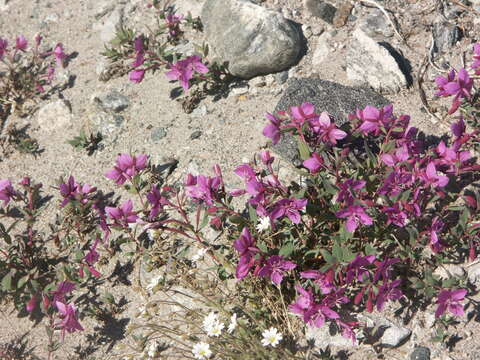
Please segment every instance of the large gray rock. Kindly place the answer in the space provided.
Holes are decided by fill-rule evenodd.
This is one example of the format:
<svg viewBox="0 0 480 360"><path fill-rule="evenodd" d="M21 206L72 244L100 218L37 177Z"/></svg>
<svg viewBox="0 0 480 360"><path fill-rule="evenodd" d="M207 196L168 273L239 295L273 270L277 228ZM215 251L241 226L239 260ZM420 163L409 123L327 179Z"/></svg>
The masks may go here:
<svg viewBox="0 0 480 360"><path fill-rule="evenodd" d="M408 86L407 78L402 69L403 64L392 55L391 51L385 43L379 43L368 36L366 33L359 28L353 32L353 40L350 44L347 59L347 77L353 84L358 86L367 85L380 92L397 92Z"/></svg>
<svg viewBox="0 0 480 360"><path fill-rule="evenodd" d="M286 111L293 106L298 106L305 102L309 102L314 105L317 113L324 111L329 113L336 119L336 123L340 125L347 122L348 114L354 112L358 108L363 108L368 105L377 106L384 106L390 104L389 100L369 89L349 87L336 83L315 78L304 78L296 79L289 79L288 86L276 107L274 111ZM298 154L296 139L287 133L283 135L279 143L272 148L286 160L297 166L301 164Z"/></svg>
<svg viewBox="0 0 480 360"><path fill-rule="evenodd" d="M203 7L201 16L207 40L215 54L222 61L227 61L229 70L233 75L246 79L261 75L282 71L292 66L298 60L302 45L302 38L294 24L284 18L281 13L257 5L248 0L207 0Z"/></svg>

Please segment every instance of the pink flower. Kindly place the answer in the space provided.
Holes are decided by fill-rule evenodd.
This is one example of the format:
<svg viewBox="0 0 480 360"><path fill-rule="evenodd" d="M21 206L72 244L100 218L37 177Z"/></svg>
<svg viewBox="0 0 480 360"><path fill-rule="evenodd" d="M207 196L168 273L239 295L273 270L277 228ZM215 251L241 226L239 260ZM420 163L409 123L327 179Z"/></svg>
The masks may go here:
<svg viewBox="0 0 480 360"><path fill-rule="evenodd" d="M282 121L270 113L266 113L265 116L270 122L263 130L262 133L265 137L269 138L272 140L272 144L275 145L278 143L281 137L280 126Z"/></svg>
<svg viewBox="0 0 480 360"><path fill-rule="evenodd" d="M329 294L335 289L335 285L333 283L333 278L334 274L331 270L324 274L317 270L310 270L299 273L302 278L311 279L318 285L322 294Z"/></svg>
<svg viewBox="0 0 480 360"><path fill-rule="evenodd" d="M58 286L56 290L52 291L51 293L53 296L53 302L65 302L65 295L69 293L75 289L75 284L71 282L67 281L61 281Z"/></svg>
<svg viewBox="0 0 480 360"><path fill-rule="evenodd" d="M439 317L443 314L448 310L452 315L457 316L463 316L464 312L463 305L459 303L464 299L464 298L467 293L467 289L461 289L457 290L442 290L439 294L437 300L438 307L435 313L435 317Z"/></svg>
<svg viewBox="0 0 480 360"><path fill-rule="evenodd" d="M54 55L56 60L57 66L60 66L65 67L65 60L67 57L67 56L64 52L62 43L58 43L55 48L53 52Z"/></svg>
<svg viewBox="0 0 480 360"><path fill-rule="evenodd" d="M271 215L272 221L282 217L286 216L295 224L299 224L301 220L300 210L304 209L307 204L308 200L306 199L290 199L284 199L280 200L276 203Z"/></svg>
<svg viewBox="0 0 480 360"><path fill-rule="evenodd" d="M8 43L9 42L5 39L0 38L0 60L3 60L4 56L7 51Z"/></svg>
<svg viewBox="0 0 480 360"><path fill-rule="evenodd" d="M385 126L389 123L392 116L393 110L393 105L388 105L381 109L371 106L367 106L362 110L357 110L355 116L359 119L363 121L359 128L363 132L364 136L372 132L374 135L378 135L380 132L380 128L382 125Z"/></svg>
<svg viewBox="0 0 480 360"><path fill-rule="evenodd" d="M28 302L26 306L26 308L27 312L32 313L35 308L38 302L38 300L36 296L34 294Z"/></svg>
<svg viewBox="0 0 480 360"><path fill-rule="evenodd" d="M132 71L129 73L129 79L131 82L138 83L142 82L145 74L145 70L141 69L137 69Z"/></svg>
<svg viewBox="0 0 480 360"><path fill-rule="evenodd" d="M114 220L115 224L122 227L126 227L130 223L134 223L137 221L138 217L133 210L133 204L131 200L126 200L119 208L111 207L105 207L105 211L110 218Z"/></svg>
<svg viewBox="0 0 480 360"><path fill-rule="evenodd" d="M210 177L199 175L193 178L193 183L185 186L187 196L204 202L208 205L212 205L217 197L217 192L221 189L222 181L220 177Z"/></svg>
<svg viewBox="0 0 480 360"><path fill-rule="evenodd" d="M23 52L26 50L28 43L26 39L23 35L21 35L16 38L16 43L15 48Z"/></svg>
<svg viewBox="0 0 480 360"><path fill-rule="evenodd" d="M284 274L286 271L293 270L296 266L296 264L290 261L284 260L282 256L275 256L270 257L267 261L265 265L260 269L258 275L262 277L270 277L271 281L276 285L280 285L283 279Z"/></svg>
<svg viewBox="0 0 480 360"><path fill-rule="evenodd" d="M244 227L240 236L234 243L234 248L239 252L240 258L236 270L236 279L240 280L246 277L252 268L255 264L255 260L254 258L255 254L259 252L259 249L255 247L256 240L252 237L247 227Z"/></svg>
<svg viewBox="0 0 480 360"><path fill-rule="evenodd" d="M170 71L165 74L170 80L178 80L185 91L189 89L190 85L189 81L193 78L194 71L203 75L209 71L207 67L201 62L201 58L198 56L191 56L179 61L175 64L170 64Z"/></svg>
<svg viewBox="0 0 480 360"><path fill-rule="evenodd" d="M368 226L373 224L372 218L366 214L364 208L358 205L350 205L347 209L341 210L336 213L336 216L340 218L347 218L346 227L347 231L351 233L355 232L356 229L360 223Z"/></svg>
<svg viewBox="0 0 480 360"><path fill-rule="evenodd" d="M379 292L376 299L376 305L378 311L383 311L384 305L388 300L392 300L392 301L400 299L404 294L397 288L400 284L402 280L396 280L392 282L386 283L379 287Z"/></svg>
<svg viewBox="0 0 480 360"><path fill-rule="evenodd" d="M449 180L447 176L439 175L438 176L437 171L435 165L433 161L429 162L424 172L420 172L419 176L424 182L426 187L427 186L440 187L444 187L448 184Z"/></svg>
<svg viewBox="0 0 480 360"><path fill-rule="evenodd" d="M299 106L291 107L291 113L293 117L293 122L294 122L301 125L302 124L306 121L318 121L318 114L315 113L313 104L306 102Z"/></svg>
<svg viewBox="0 0 480 360"><path fill-rule="evenodd" d="M161 195L159 190L157 186L152 185L151 190L147 195L147 199L152 206L151 211L150 209L149 217L152 219L156 217L160 212L165 204L167 203L165 198Z"/></svg>
<svg viewBox="0 0 480 360"><path fill-rule="evenodd" d="M435 79L438 86L439 90L435 95L445 97L455 95L455 96L452 102L452 105L448 112L449 114L453 114L457 110L460 105L460 99L464 98L471 99L471 92L473 85L473 79L471 79L467 71L462 67L458 73L458 77L455 82L455 72L453 69L449 74L447 78L439 76Z"/></svg>
<svg viewBox="0 0 480 360"><path fill-rule="evenodd" d="M315 174L319 172L322 167L324 166L324 162L322 157L316 153L312 153L312 156L308 159L303 162L303 166L309 170L311 174Z"/></svg>
<svg viewBox="0 0 480 360"><path fill-rule="evenodd" d="M68 202L73 201L78 201L84 204L89 200L87 196L91 193L96 191L96 187L92 187L87 184L83 185L77 184L72 176L70 176L68 182L60 185L60 193L64 199L59 207L64 207Z"/></svg>
<svg viewBox="0 0 480 360"><path fill-rule="evenodd" d="M474 54L473 58L474 60L474 61L471 66L475 71L476 76L477 75L480 74L480 43L476 43L473 48Z"/></svg>
<svg viewBox="0 0 480 360"><path fill-rule="evenodd" d="M65 331L72 333L76 331L82 331L84 330L78 321L76 314L76 308L74 304L69 304L67 305L59 301L56 301L55 304L62 317L62 321L56 325L62 329L62 341L65 335Z"/></svg>
<svg viewBox="0 0 480 360"><path fill-rule="evenodd" d="M333 145L337 145L337 140L341 140L347 136L347 133L341 130L337 129L335 123L331 121L330 115L326 112L322 112L320 116L316 121L312 122L314 132L318 133L321 140L325 143L329 143Z"/></svg>
<svg viewBox="0 0 480 360"><path fill-rule="evenodd" d="M7 179L3 179L1 180L0 181L0 200L3 200L4 204L4 206L7 206L12 198L16 193L9 180Z"/></svg>
<svg viewBox="0 0 480 360"><path fill-rule="evenodd" d="M142 154L137 157L126 154L120 154L117 158L116 162L116 166L111 170L105 174L106 177L114 180L117 185L122 185L128 180L126 179L131 179L136 175L142 170L146 168L146 164L148 159L148 155Z"/></svg>

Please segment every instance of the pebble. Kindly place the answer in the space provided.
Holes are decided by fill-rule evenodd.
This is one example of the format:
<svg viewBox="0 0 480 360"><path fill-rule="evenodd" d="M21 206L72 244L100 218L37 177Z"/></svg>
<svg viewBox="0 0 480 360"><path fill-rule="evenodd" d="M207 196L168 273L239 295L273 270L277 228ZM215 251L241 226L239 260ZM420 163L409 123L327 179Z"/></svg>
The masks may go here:
<svg viewBox="0 0 480 360"><path fill-rule="evenodd" d="M152 141L157 142L167 136L167 132L165 128L161 127L154 129L151 134L151 137Z"/></svg>
<svg viewBox="0 0 480 360"><path fill-rule="evenodd" d="M279 73L276 73L274 76L276 83L280 85L285 83L288 79L289 75L288 71L283 71Z"/></svg>
<svg viewBox="0 0 480 360"><path fill-rule="evenodd" d="M310 15L321 19L330 24L333 24L333 22L337 8L330 4L321 0L304 0L304 4L308 11L309 11Z"/></svg>
<svg viewBox="0 0 480 360"><path fill-rule="evenodd" d="M416 347L412 353L411 354L409 359L412 360L430 360L430 349L426 347L423 347L419 346L421 347Z"/></svg>
<svg viewBox="0 0 480 360"><path fill-rule="evenodd" d="M123 111L128 107L130 103L129 99L125 96L116 91L113 91L109 93L104 95L94 95L93 101L101 110L113 112L117 113Z"/></svg>
<svg viewBox="0 0 480 360"><path fill-rule="evenodd" d="M201 130L197 130L193 132L192 132L190 136L190 139L193 140L200 138L201 135L203 134Z"/></svg>
<svg viewBox="0 0 480 360"><path fill-rule="evenodd" d="M62 100L59 100L52 102L45 105L39 110L37 120L39 125L42 130L53 131L64 128L70 124L72 120L72 116L71 109L69 105L66 101Z"/></svg>

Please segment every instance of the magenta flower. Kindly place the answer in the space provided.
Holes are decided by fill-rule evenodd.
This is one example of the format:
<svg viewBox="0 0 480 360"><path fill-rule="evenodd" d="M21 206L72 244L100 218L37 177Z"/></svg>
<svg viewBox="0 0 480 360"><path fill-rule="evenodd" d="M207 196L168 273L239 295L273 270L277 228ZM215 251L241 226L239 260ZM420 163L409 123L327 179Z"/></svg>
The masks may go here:
<svg viewBox="0 0 480 360"><path fill-rule="evenodd" d="M239 252L240 258L236 270L236 279L240 280L246 277L255 263L254 257L260 250L255 247L256 240L252 237L247 227L244 227L240 236L234 243L234 248Z"/></svg>
<svg viewBox="0 0 480 360"><path fill-rule="evenodd" d="M35 308L36 307L38 302L38 298L34 295L33 295L28 302L26 306L26 308L27 312L32 313Z"/></svg>
<svg viewBox="0 0 480 360"><path fill-rule="evenodd" d="M1 180L0 181L0 200L3 200L4 204L4 206L7 206L12 198L16 193L11 183L8 179L3 179Z"/></svg>
<svg viewBox="0 0 480 360"><path fill-rule="evenodd" d="M303 162L303 166L309 170L311 174L315 174L319 172L322 167L324 166L324 162L322 157L316 153L312 153L312 156L308 159Z"/></svg>
<svg viewBox="0 0 480 360"><path fill-rule="evenodd" d="M89 250L89 251L83 259L87 265L87 267L91 274L97 278L101 276L101 275L94 267L95 263L98 261L100 256L96 249L101 238L97 237L92 245ZM80 268L79 272L79 276L82 278L84 277L83 264Z"/></svg>
<svg viewBox="0 0 480 360"><path fill-rule="evenodd" d="M80 203L85 204L88 200L87 196L91 193L96 191L96 187L92 187L87 184L83 185L77 184L72 176L70 176L68 182L60 185L60 192L63 198L64 198L60 206L64 207L68 202L76 200L82 202Z"/></svg>
<svg viewBox="0 0 480 360"><path fill-rule="evenodd" d="M406 144L403 144L403 146L399 148L396 149L394 154L385 154L381 155L381 158L382 162L391 167L398 166L399 163L408 160L409 156L408 148Z"/></svg>
<svg viewBox="0 0 480 360"><path fill-rule="evenodd" d="M141 69L137 69L132 71L129 73L129 80L134 83L138 83L142 82L145 74L145 70Z"/></svg>
<svg viewBox="0 0 480 360"><path fill-rule="evenodd" d="M119 208L111 207L106 207L105 210L106 214L115 222L115 224L123 227L127 227L129 223L134 223L137 221L138 217L133 210L133 204L131 200L126 200Z"/></svg>
<svg viewBox="0 0 480 360"><path fill-rule="evenodd" d="M321 141L335 145L337 144L337 140L341 140L347 136L347 133L341 130L337 129L335 123L331 121L331 116L326 112L322 112L319 118L313 124L313 131L318 134L319 134Z"/></svg>
<svg viewBox="0 0 480 360"><path fill-rule="evenodd" d="M267 166L271 165L273 162L275 158L271 156L270 152L268 151L263 151L261 152L260 153L260 158L263 164Z"/></svg>
<svg viewBox="0 0 480 360"><path fill-rule="evenodd" d="M392 223L397 226L399 227L403 227L407 224L406 223L408 217L406 212L402 210L399 203L395 203L392 207L383 207L382 210L387 216L387 225L391 224Z"/></svg>
<svg viewBox="0 0 480 360"><path fill-rule="evenodd" d="M147 195L146 194L147 199L152 206L149 216L151 219L156 217L160 212L163 208L163 207L166 203L166 199L161 195L159 190L157 186L152 185L151 190Z"/></svg>
<svg viewBox="0 0 480 360"><path fill-rule="evenodd" d="M240 165L235 168L234 173L242 178L246 181L253 179L256 177L256 173L252 168L250 165L245 163Z"/></svg>
<svg viewBox="0 0 480 360"><path fill-rule="evenodd" d="M165 18L165 20L166 24L169 29L169 34L171 37L175 37L179 32L180 31L179 26L180 23L183 18L183 15L173 14L168 14Z"/></svg>
<svg viewBox="0 0 480 360"><path fill-rule="evenodd" d="M302 278L311 279L318 285L322 294L329 294L335 289L335 285L333 283L333 277L334 275L332 271L327 272L325 274L317 270L310 270L299 273Z"/></svg>
<svg viewBox="0 0 480 360"><path fill-rule="evenodd" d="M473 58L474 60L471 66L471 68L475 70L475 74L477 75L480 74L480 43L475 43L473 49L474 53Z"/></svg>
<svg viewBox="0 0 480 360"><path fill-rule="evenodd" d="M347 179L344 183L337 185L340 189L336 197L336 202L340 202L344 201L348 204L353 204L354 200L357 196L355 196L366 184L366 182L362 180Z"/></svg>
<svg viewBox="0 0 480 360"><path fill-rule="evenodd" d="M116 166L111 170L105 174L106 177L114 180L117 185L122 185L128 180L126 179L131 179L136 175L142 170L146 168L146 163L149 155L142 154L137 157L126 154L119 154L116 161Z"/></svg>
<svg viewBox="0 0 480 360"><path fill-rule="evenodd" d="M283 256L275 256L270 257L267 261L265 265L259 270L258 275L262 277L269 277L274 284L279 285L281 284L285 272L296 268L296 264L290 261L284 260Z"/></svg>
<svg viewBox="0 0 480 360"><path fill-rule="evenodd" d="M62 341L65 335L65 331L72 333L76 331L82 331L84 330L78 321L76 314L76 308L74 304L69 304L67 305L59 301L55 302L57 308L61 315L62 319L63 320L59 323L55 325L59 326L62 330Z"/></svg>
<svg viewBox="0 0 480 360"><path fill-rule="evenodd" d="M23 35L21 35L16 38L16 42L15 49L19 50L23 52L26 50L28 43L26 39Z"/></svg>
<svg viewBox="0 0 480 360"><path fill-rule="evenodd" d="M265 116L270 122L270 124L266 125L262 132L262 134L266 137L271 139L273 145L276 145L279 141L281 137L280 124L281 126L281 120L269 113L266 113Z"/></svg>
<svg viewBox="0 0 480 360"><path fill-rule="evenodd" d="M295 288L300 295L293 304L289 305L289 310L294 314L298 315L302 318L305 323L309 322L315 310L316 304L311 289L306 290L299 285L295 285Z"/></svg>
<svg viewBox="0 0 480 360"><path fill-rule="evenodd" d="M5 39L0 38L0 60L3 60L4 56L7 51L8 43L9 42Z"/></svg>
<svg viewBox="0 0 480 360"><path fill-rule="evenodd" d="M375 261L376 269L373 280L374 284L375 283L381 279L379 278L383 278L384 282L390 279L391 269L392 265L393 265L401 261L399 258L388 258L382 261Z"/></svg>
<svg viewBox="0 0 480 360"><path fill-rule="evenodd" d="M365 256L361 256L357 255L354 260L350 262L346 270L346 283L350 283L354 280L361 282L363 282L371 276L368 270L369 266L374 263L375 259L375 255Z"/></svg>
<svg viewBox="0 0 480 360"><path fill-rule="evenodd" d="M391 282L383 284L379 289L379 292L376 299L376 305L378 311L383 311L384 306L387 301L392 301L397 300L403 297L403 293L397 288L400 284L402 280L396 280Z"/></svg>
<svg viewBox="0 0 480 360"><path fill-rule="evenodd" d="M137 53L143 53L144 51L143 40L143 36L141 35L139 36L137 36L134 41L134 51Z"/></svg>
<svg viewBox="0 0 480 360"><path fill-rule="evenodd" d="M199 176L193 177L194 183L185 186L187 196L204 202L208 205L212 205L217 197L216 194L221 189L222 181L220 177L208 177L201 175L197 175Z"/></svg>
<svg viewBox="0 0 480 360"><path fill-rule="evenodd" d="M54 303L58 301L64 303L65 301L65 295L66 295L71 292L75 289L75 284L71 282L67 281L63 281L58 284L57 289L51 292L53 296L53 301Z"/></svg>
<svg viewBox="0 0 480 360"><path fill-rule="evenodd" d="M438 237L438 232L439 234L443 230L444 224L442 220L441 220L437 217L435 217L432 222L432 224L429 231L430 235L430 245L432 249L435 253L441 251L442 247L441 243Z"/></svg>
<svg viewBox="0 0 480 360"><path fill-rule="evenodd" d="M463 68L461 68L455 82L455 71L453 70L450 72L447 78L440 76L438 76L435 80L438 86L439 90L436 94L438 96L448 97L449 96L456 95L452 101L452 105L448 112L449 114L453 114L457 110L460 105L460 99L464 98L471 99L471 92L473 85L473 79L471 79L467 71Z"/></svg>
<svg viewBox="0 0 480 360"><path fill-rule="evenodd" d="M363 121L359 128L363 133L365 135L372 133L377 136L380 132L380 126L384 126L388 124L392 116L393 110L393 105L388 105L381 109L371 106L367 106L362 110L357 110L355 115L359 119Z"/></svg>
<svg viewBox="0 0 480 360"><path fill-rule="evenodd" d="M300 211L306 207L308 200L306 199L282 199L277 202L271 214L272 221L285 216L286 216L295 224L300 224L301 218Z"/></svg>
<svg viewBox="0 0 480 360"><path fill-rule="evenodd" d="M291 107L291 113L293 117L293 121L298 124L302 124L306 121L317 121L318 119L318 114L315 113L314 105L310 103L306 102L299 106Z"/></svg>
<svg viewBox="0 0 480 360"><path fill-rule="evenodd" d="M354 346L356 343L356 335L354 331L353 330L352 326L357 324L356 322L352 322L346 323L339 320L336 320L337 325L339 325L342 330L342 335L344 338L351 339Z"/></svg>
<svg viewBox="0 0 480 360"><path fill-rule="evenodd" d="M201 58L198 56L191 56L179 61L175 64L170 64L170 71L164 74L171 80L176 80L180 81L181 85L186 92L188 90L190 85L189 82L193 77L193 73L196 72L201 74L205 74L209 71L207 66L201 62Z"/></svg>
<svg viewBox="0 0 480 360"><path fill-rule="evenodd" d="M454 123L452 123L451 128L453 134L458 138L462 137L465 132L466 128L463 118L464 117L460 117L459 121ZM476 44L479 45L479 52L480 50L480 44Z"/></svg>
<svg viewBox="0 0 480 360"><path fill-rule="evenodd" d="M350 205L347 209L341 210L336 213L336 216L340 218L347 218L346 226L347 232L353 233L356 229L360 223L368 226L373 224L372 218L366 214L364 208L358 205Z"/></svg>
<svg viewBox="0 0 480 360"><path fill-rule="evenodd" d="M432 161L428 163L428 164L425 171L419 174L420 178L424 181L426 187L427 186L440 187L444 187L448 184L449 180L447 176L439 175L438 176L437 171L435 165L433 161Z"/></svg>
<svg viewBox="0 0 480 360"><path fill-rule="evenodd" d="M54 49L53 53L55 57L57 65L58 66L66 67L65 66L65 60L67 57L67 56L64 52L62 43L58 43Z"/></svg>
<svg viewBox="0 0 480 360"><path fill-rule="evenodd" d="M452 315L457 316L463 316L464 312L463 305L458 302L463 301L467 293L467 289L459 289L457 290L442 290L439 294L437 300L438 307L435 313L435 317L439 317L443 314L448 310Z"/></svg>

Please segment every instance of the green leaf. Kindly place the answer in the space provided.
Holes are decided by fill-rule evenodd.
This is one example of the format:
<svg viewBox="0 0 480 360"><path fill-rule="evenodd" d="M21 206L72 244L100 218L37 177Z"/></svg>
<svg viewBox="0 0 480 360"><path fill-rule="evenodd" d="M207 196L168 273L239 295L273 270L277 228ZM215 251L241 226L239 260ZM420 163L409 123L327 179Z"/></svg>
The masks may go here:
<svg viewBox="0 0 480 360"><path fill-rule="evenodd" d="M329 251L325 249L321 249L320 252L325 260L328 264L335 264L337 262L335 257L332 256Z"/></svg>
<svg viewBox="0 0 480 360"><path fill-rule="evenodd" d="M306 160L310 158L310 150L307 144L306 145L300 137L297 137L298 149L302 160Z"/></svg>
<svg viewBox="0 0 480 360"><path fill-rule="evenodd" d="M338 244L334 244L333 247L332 251L333 255L338 261L342 262L343 260L343 253L342 249Z"/></svg>
<svg viewBox="0 0 480 360"><path fill-rule="evenodd" d="M236 215L234 215L229 217L229 221L234 224L238 224L237 225L245 223L245 219L243 217Z"/></svg>
<svg viewBox="0 0 480 360"><path fill-rule="evenodd" d="M3 277L1 284L3 291L8 291L12 290L12 274L10 271L8 274Z"/></svg>
<svg viewBox="0 0 480 360"><path fill-rule="evenodd" d="M248 206L249 216L252 223L256 224L258 221L258 219L256 211L250 203Z"/></svg>
<svg viewBox="0 0 480 360"><path fill-rule="evenodd" d="M365 256L376 255L377 253L376 249L370 244L367 244L364 249Z"/></svg>
<svg viewBox="0 0 480 360"><path fill-rule="evenodd" d="M19 289L23 287L27 282L29 280L30 276L29 274L26 275L20 278L17 284L17 289Z"/></svg>
<svg viewBox="0 0 480 360"><path fill-rule="evenodd" d="M368 157L370 161L370 166L372 167L374 166L376 162L376 158L369 147L365 139L364 141L364 147Z"/></svg>
<svg viewBox="0 0 480 360"><path fill-rule="evenodd" d="M267 253L268 251L268 249L266 245L263 241L258 241L257 244L257 248L261 250L263 253Z"/></svg>
<svg viewBox="0 0 480 360"><path fill-rule="evenodd" d="M291 242L289 242L282 246L282 247L279 252L279 255L284 257L287 258L293 253L294 249L294 244Z"/></svg>

